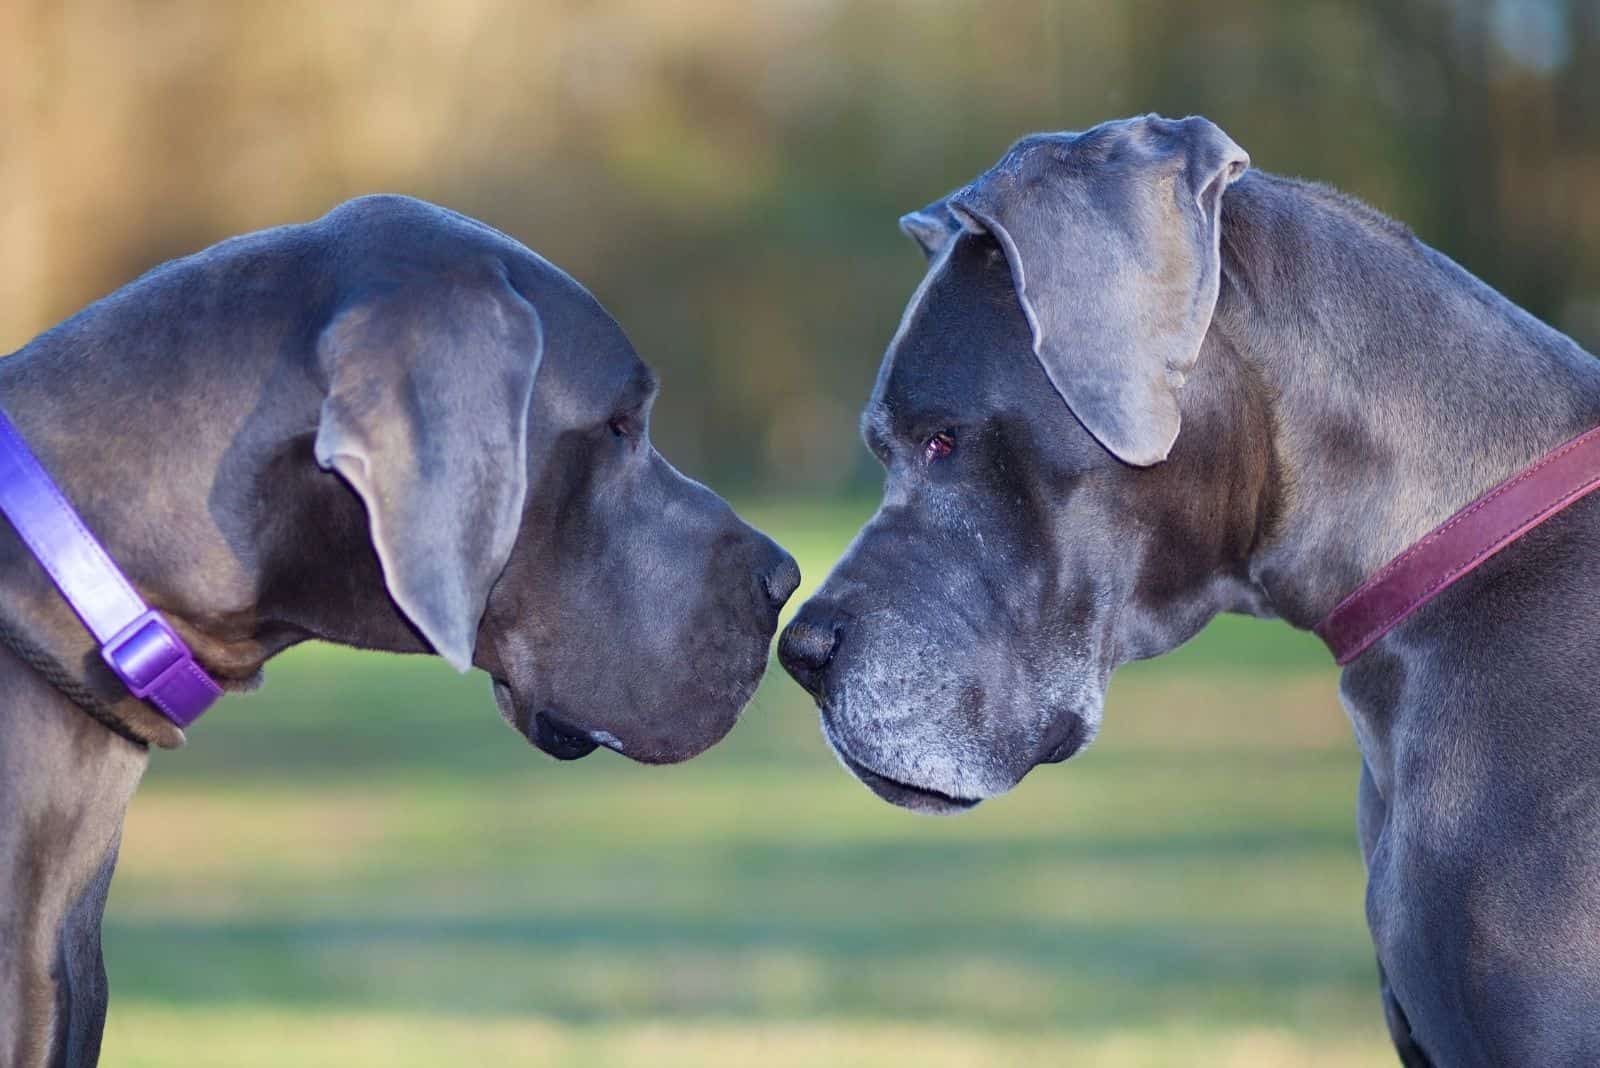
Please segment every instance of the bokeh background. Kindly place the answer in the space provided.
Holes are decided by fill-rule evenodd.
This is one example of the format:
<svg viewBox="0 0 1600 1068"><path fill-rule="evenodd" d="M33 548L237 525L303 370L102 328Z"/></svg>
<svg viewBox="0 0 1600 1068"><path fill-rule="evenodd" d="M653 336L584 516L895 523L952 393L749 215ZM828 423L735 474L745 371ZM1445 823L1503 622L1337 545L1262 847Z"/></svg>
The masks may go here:
<svg viewBox="0 0 1600 1068"><path fill-rule="evenodd" d="M482 677L457 678L440 663L309 648L282 657L261 694L231 699L199 726L187 751L158 755L132 810L106 928L114 995L105 1059L109 1065L826 1064L1358 1065L1387 1062L1366 933L1352 807L1358 763L1320 648L1280 626L1226 619L1174 656L1118 674L1102 738L1090 752L959 820L925 820L882 806L831 762L800 690L772 675L730 740L689 766L647 770L603 754L569 767L541 757L500 724ZM854 434L854 417L922 262L893 220L973 176L1019 135L1150 110L1214 118L1266 169L1322 179L1370 200L1593 349L1600 342L1600 6L1585 0L1249 0L1026 3L695 0L209 3L0 0L0 353L156 263L236 232L310 217L364 191L410 192L485 218L566 268L598 294L666 379L654 435L672 460L725 492L795 552L813 585L870 509L878 475Z"/></svg>

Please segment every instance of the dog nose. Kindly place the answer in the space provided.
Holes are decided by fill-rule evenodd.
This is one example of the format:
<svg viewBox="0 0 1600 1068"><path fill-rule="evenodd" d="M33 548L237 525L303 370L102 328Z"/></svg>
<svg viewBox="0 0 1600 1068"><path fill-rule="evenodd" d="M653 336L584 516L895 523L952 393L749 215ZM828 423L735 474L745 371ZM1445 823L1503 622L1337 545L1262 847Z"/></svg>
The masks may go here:
<svg viewBox="0 0 1600 1068"><path fill-rule="evenodd" d="M814 697L820 698L826 669L836 654L843 632L842 622L837 615L810 601L783 631L778 648L778 658L785 670Z"/></svg>
<svg viewBox="0 0 1600 1068"><path fill-rule="evenodd" d="M770 559L757 571L757 581L774 610L781 610L797 587L801 578L799 567L793 557L774 543L771 547Z"/></svg>

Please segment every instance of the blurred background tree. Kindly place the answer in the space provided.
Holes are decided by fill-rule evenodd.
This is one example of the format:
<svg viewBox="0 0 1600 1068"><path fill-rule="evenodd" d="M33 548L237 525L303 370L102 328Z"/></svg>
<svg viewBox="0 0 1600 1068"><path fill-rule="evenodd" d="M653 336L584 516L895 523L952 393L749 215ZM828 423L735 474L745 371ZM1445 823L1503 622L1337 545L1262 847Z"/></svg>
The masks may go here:
<svg viewBox="0 0 1600 1068"><path fill-rule="evenodd" d="M1208 114L1269 170L1324 180L1369 200L1586 345L1600 343L1600 6L1586 0L1131 0L1125 3L985 4L955 0L612 3L540 2L206 4L168 0L6 0L0 9L0 345L3 352L150 266L236 232L316 216L346 197L377 190L413 193L485 218L569 270L608 304L666 380L655 436L681 467L730 491L817 494L868 486L877 476L854 436L854 417L922 263L894 219L970 178L1024 131L1073 128L1140 111Z"/></svg>

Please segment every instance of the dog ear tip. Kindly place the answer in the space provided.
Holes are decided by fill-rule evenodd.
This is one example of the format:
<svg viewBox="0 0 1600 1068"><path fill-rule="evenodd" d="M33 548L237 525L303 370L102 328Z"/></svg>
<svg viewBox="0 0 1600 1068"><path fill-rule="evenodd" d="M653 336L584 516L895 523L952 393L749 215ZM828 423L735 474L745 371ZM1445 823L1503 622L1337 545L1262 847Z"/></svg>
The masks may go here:
<svg viewBox="0 0 1600 1068"><path fill-rule="evenodd" d="M1176 443L1178 428L1174 425L1169 433L1159 432L1155 434L1138 433L1132 434L1109 432L1103 437L1091 430L1112 455L1126 465L1140 469L1154 467L1167 461Z"/></svg>
<svg viewBox="0 0 1600 1068"><path fill-rule="evenodd" d="M466 632L465 628L446 626L425 628L424 633L437 655L443 659L459 674L465 674L472 670L475 645L474 635Z"/></svg>
<svg viewBox="0 0 1600 1068"><path fill-rule="evenodd" d="M1142 469L1156 466L1165 461L1170 453L1170 449L1151 450L1137 449L1118 453L1118 457L1130 466Z"/></svg>
<svg viewBox="0 0 1600 1068"><path fill-rule="evenodd" d="M441 647L438 651L440 656L459 674L464 675L469 673L473 668L471 649L448 649Z"/></svg>
<svg viewBox="0 0 1600 1068"><path fill-rule="evenodd" d="M472 670L476 639L476 624L471 625L451 612L422 600L402 596L391 586L391 594L405 616L411 621L429 648L459 674L466 674Z"/></svg>

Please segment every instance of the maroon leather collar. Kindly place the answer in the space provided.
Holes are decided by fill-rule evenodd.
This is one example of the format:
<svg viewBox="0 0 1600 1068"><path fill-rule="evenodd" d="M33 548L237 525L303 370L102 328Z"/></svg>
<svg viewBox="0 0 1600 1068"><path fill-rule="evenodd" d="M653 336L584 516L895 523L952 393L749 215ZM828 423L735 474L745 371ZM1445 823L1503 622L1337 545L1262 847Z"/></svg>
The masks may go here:
<svg viewBox="0 0 1600 1068"><path fill-rule="evenodd" d="M1600 486L1600 430L1599 426L1563 444L1520 473L1477 498L1394 559L1338 604L1313 631L1328 645L1339 665L1348 664L1412 613L1512 542Z"/></svg>

